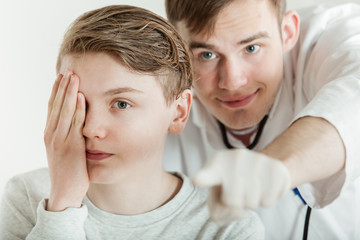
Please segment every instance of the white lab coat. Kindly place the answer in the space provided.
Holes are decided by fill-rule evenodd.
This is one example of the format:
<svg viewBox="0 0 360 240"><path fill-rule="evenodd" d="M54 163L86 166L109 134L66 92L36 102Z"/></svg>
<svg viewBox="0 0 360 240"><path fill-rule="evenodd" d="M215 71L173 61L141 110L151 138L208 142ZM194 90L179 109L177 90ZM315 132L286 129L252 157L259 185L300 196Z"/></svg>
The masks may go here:
<svg viewBox="0 0 360 240"><path fill-rule="evenodd" d="M360 132L360 5L346 4L345 5L329 7L321 6L315 8L298 11L301 17L301 31L299 41L293 50L284 56L284 76L282 85L274 104L269 113L269 117L255 150L261 150L288 127L293 121L303 116L311 116L322 117L335 126L342 138L346 149L346 165L345 170L327 179L311 184L305 184L298 187L303 198L313 209L310 220L309 239L360 239L360 142L358 138ZM211 156L215 150L226 148L223 142L219 128L215 120L202 106L195 97L187 127L180 135L170 135L167 142L164 157L164 169L181 171L191 177ZM306 208L299 197L290 191L276 206L257 210L265 226L266 239L302 239ZM241 143L228 134L231 144L237 147L243 147Z"/></svg>

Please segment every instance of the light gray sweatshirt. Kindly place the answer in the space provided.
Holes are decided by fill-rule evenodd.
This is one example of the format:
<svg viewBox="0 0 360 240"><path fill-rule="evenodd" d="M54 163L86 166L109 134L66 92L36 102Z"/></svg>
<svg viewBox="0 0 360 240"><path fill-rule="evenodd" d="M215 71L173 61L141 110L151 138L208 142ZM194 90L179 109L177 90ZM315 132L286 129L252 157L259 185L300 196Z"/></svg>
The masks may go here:
<svg viewBox="0 0 360 240"><path fill-rule="evenodd" d="M50 212L45 210L46 203L50 188L49 174L47 169L40 169L14 177L7 183L1 203L0 214L0 240L32 239L61 240L70 239L78 240L87 239L148 239L202 239L206 240L213 239L264 239L263 225L257 215L251 211L247 211L243 219L228 225L220 227L211 221L206 203L208 191L193 186L188 178L181 174L175 173L183 179L183 184L180 190L173 199L161 207L149 212L133 216L117 215L103 211L96 207L86 196L83 200L82 208L70 208L61 212Z"/></svg>

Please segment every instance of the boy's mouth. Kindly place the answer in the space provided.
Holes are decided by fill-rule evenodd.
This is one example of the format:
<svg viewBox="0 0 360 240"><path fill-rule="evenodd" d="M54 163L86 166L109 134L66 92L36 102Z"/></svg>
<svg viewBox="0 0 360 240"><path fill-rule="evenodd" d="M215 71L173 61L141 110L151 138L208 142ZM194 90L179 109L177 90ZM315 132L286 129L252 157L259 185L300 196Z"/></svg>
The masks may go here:
<svg viewBox="0 0 360 240"><path fill-rule="evenodd" d="M96 150L92 150L88 149L86 151L86 157L88 160L92 160L99 161L103 160L112 156L113 154L100 151Z"/></svg>

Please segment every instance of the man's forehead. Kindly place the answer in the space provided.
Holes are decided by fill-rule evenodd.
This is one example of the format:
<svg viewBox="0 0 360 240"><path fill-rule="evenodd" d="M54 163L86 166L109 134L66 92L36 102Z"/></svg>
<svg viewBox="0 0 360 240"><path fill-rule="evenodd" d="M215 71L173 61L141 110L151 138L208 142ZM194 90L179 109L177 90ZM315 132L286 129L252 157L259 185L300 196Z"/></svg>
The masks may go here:
<svg viewBox="0 0 360 240"><path fill-rule="evenodd" d="M220 12L218 16L211 32L203 31L199 33L192 33L185 20L177 22L176 27L183 38L189 45L192 45L200 43L206 43L210 44L211 40L220 37L229 36L238 39L235 41L246 42L255 36L269 37L271 35L267 30L272 27L277 25L277 18L272 9L270 8L268 3L264 4L269 0L251 0L257 2L243 5L245 3L237 3L233 6L237 1L235 1ZM247 11L248 7L250 9L257 9L261 11ZM236 10L242 7L240 11Z"/></svg>
<svg viewBox="0 0 360 240"><path fill-rule="evenodd" d="M186 20L180 20L182 21L178 21L175 25L175 26L177 30L180 34L184 41L185 40L186 42L189 41L191 33L190 34L190 29L188 27L186 22L184 21Z"/></svg>
<svg viewBox="0 0 360 240"><path fill-rule="evenodd" d="M204 43L208 42L211 37L213 36L213 32L208 32L204 31L196 33L192 32L185 21L186 20L182 20L182 21L177 22L176 26L175 26L178 31L183 39L187 44L187 45L191 47L194 43Z"/></svg>

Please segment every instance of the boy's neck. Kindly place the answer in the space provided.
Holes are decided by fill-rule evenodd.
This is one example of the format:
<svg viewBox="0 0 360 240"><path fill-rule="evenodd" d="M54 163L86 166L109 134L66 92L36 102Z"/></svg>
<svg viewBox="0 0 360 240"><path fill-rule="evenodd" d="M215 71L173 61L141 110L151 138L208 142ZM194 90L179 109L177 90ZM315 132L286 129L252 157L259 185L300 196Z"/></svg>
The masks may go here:
<svg viewBox="0 0 360 240"><path fill-rule="evenodd" d="M165 204L173 198L179 191L182 185L182 179L163 170L161 172L153 173L149 176L144 176L140 179L132 179L125 183L113 184L95 184L91 183L87 194L92 203L103 211L121 215L135 215L151 211Z"/></svg>

